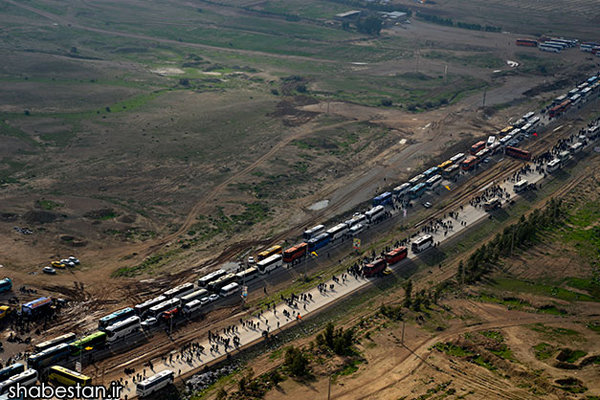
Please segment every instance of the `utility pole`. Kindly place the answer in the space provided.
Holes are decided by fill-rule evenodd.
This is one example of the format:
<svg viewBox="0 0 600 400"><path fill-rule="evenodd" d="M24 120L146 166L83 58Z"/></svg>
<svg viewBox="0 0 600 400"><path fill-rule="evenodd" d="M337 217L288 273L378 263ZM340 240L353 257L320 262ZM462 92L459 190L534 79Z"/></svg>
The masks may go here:
<svg viewBox="0 0 600 400"><path fill-rule="evenodd" d="M444 71L444 82L447 82L447 76L448 66L446 63Z"/></svg>
<svg viewBox="0 0 600 400"><path fill-rule="evenodd" d="M485 107L486 98L487 88L484 88L483 98L482 107Z"/></svg>
<svg viewBox="0 0 600 400"><path fill-rule="evenodd" d="M328 386L328 393L327 400L330 400L331 390L331 374L329 375Z"/></svg>
<svg viewBox="0 0 600 400"><path fill-rule="evenodd" d="M402 337L401 341L402 345L404 345L404 341L405 329L405 321L403 321L402 330Z"/></svg>

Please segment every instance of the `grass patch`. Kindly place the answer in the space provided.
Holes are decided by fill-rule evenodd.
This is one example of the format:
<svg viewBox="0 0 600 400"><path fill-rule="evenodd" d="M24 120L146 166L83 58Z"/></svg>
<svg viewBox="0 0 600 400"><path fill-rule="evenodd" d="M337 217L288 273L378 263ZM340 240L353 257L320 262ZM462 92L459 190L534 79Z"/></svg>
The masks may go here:
<svg viewBox="0 0 600 400"><path fill-rule="evenodd" d="M504 340L504 338L500 331L483 331L479 333L487 338L492 339L498 342L503 342Z"/></svg>
<svg viewBox="0 0 600 400"><path fill-rule="evenodd" d="M557 357L558 360L561 361L569 363L574 363L581 358L587 355L587 352L586 352L582 350L573 350L566 348L568 349L562 349L560 353Z"/></svg>
<svg viewBox="0 0 600 400"><path fill-rule="evenodd" d="M527 281L504 277L497 277L491 285L496 289L521 293L530 293L542 296L546 296L568 301L597 301L599 300L591 296L575 292L556 286L549 285Z"/></svg>
<svg viewBox="0 0 600 400"><path fill-rule="evenodd" d="M41 199L36 201L36 206L44 210L52 210L56 208L61 207L61 204L58 203L51 200L50 200Z"/></svg>
<svg viewBox="0 0 600 400"><path fill-rule="evenodd" d="M553 337L558 336L579 336L580 333L574 330L560 327L552 327L544 325L539 323L528 326L530 329L534 331L544 335Z"/></svg>
<svg viewBox="0 0 600 400"><path fill-rule="evenodd" d="M443 342L437 342L433 347L433 348L450 356L461 357L467 357L475 355L471 351L461 346L456 345L449 342L441 343Z"/></svg>
<svg viewBox="0 0 600 400"><path fill-rule="evenodd" d="M600 333L600 321L591 321L587 324L586 325L587 327L595 332Z"/></svg>
<svg viewBox="0 0 600 400"><path fill-rule="evenodd" d="M492 364L484 359L481 355L477 355L479 356L473 358L471 361L476 364L485 368L491 371L496 370L496 367Z"/></svg>
<svg viewBox="0 0 600 400"><path fill-rule="evenodd" d="M568 313L565 310L557 308L556 306L552 305L545 305L538 308L538 312L547 314L556 315L564 315Z"/></svg>
<svg viewBox="0 0 600 400"><path fill-rule="evenodd" d="M547 343L542 342L532 347L535 356L537 360L543 361L550 358L555 353L557 349L553 346Z"/></svg>

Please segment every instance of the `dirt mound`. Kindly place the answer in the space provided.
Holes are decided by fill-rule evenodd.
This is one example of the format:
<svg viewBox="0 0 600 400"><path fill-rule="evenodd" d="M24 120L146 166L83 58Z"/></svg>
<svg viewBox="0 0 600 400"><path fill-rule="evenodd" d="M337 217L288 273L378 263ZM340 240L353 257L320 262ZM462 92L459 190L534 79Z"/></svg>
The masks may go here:
<svg viewBox="0 0 600 400"><path fill-rule="evenodd" d="M0 221L7 222L12 222L18 219L18 214L12 213L0 213Z"/></svg>
<svg viewBox="0 0 600 400"><path fill-rule="evenodd" d="M119 222L126 223L132 223L136 221L136 216L134 215L124 215L119 218L118 219Z"/></svg>
<svg viewBox="0 0 600 400"><path fill-rule="evenodd" d="M39 210L32 210L27 212L23 215L23 219L29 224L33 224L37 223L38 224L49 223L53 222L59 218L58 214L47 211Z"/></svg>
<svg viewBox="0 0 600 400"><path fill-rule="evenodd" d="M84 217L92 219L100 220L103 219L108 219L112 218L116 216L116 213L114 209L110 208L102 208L104 209L92 210L84 214Z"/></svg>

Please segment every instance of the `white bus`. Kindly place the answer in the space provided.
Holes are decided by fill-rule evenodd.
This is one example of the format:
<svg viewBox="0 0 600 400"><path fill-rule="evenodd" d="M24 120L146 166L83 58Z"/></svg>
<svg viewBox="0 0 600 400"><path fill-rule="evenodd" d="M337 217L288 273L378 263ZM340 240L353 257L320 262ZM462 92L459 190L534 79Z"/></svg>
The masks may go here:
<svg viewBox="0 0 600 400"><path fill-rule="evenodd" d="M421 182L425 179L425 175L421 174L419 174L408 181L408 182L411 186L412 187L417 184Z"/></svg>
<svg viewBox="0 0 600 400"><path fill-rule="evenodd" d="M323 232L324 232L325 226L323 225L318 225L314 227L307 230L303 232L303 237L305 240L309 240L317 236Z"/></svg>
<svg viewBox="0 0 600 400"><path fill-rule="evenodd" d="M234 282L225 286L220 290L219 295L224 298L240 292L241 289L239 284Z"/></svg>
<svg viewBox="0 0 600 400"><path fill-rule="evenodd" d="M394 194L399 197L402 197L408 193L411 187L410 183L407 182L394 188L393 191Z"/></svg>
<svg viewBox="0 0 600 400"><path fill-rule="evenodd" d="M214 271L198 279L198 286L201 287L205 287L211 282L218 279L223 276L227 274L227 271L223 269L219 269L219 270Z"/></svg>
<svg viewBox="0 0 600 400"><path fill-rule="evenodd" d="M107 333L107 342L113 342L123 338L140 329L141 325L141 321L139 317L134 316L122 321L118 322L105 328L105 332Z"/></svg>
<svg viewBox="0 0 600 400"><path fill-rule="evenodd" d="M355 214L351 220L350 219L351 222L349 226L351 227L359 224L363 224L367 222L367 219L365 215L363 214L357 213L359 214Z"/></svg>
<svg viewBox="0 0 600 400"><path fill-rule="evenodd" d="M157 305L150 308L149 313L152 317L159 318L162 314L162 313L171 309L179 305L180 305L180 299L178 298L174 298L165 301Z"/></svg>
<svg viewBox="0 0 600 400"><path fill-rule="evenodd" d="M528 185L528 181L523 179L524 180L521 180L515 184L514 183L513 189L515 193L521 192L522 191L526 189Z"/></svg>
<svg viewBox="0 0 600 400"><path fill-rule="evenodd" d="M150 308L163 302L168 299L164 296L161 296L154 298L146 301L133 307L138 315L143 316Z"/></svg>
<svg viewBox="0 0 600 400"><path fill-rule="evenodd" d="M165 387L174 382L174 375L173 371L168 370L164 370L138 383L136 387L136 395L140 397L144 397L149 395Z"/></svg>
<svg viewBox="0 0 600 400"><path fill-rule="evenodd" d="M419 253L432 246L433 246L433 236L429 234L427 234L417 238L413 243L412 241L411 249L413 253Z"/></svg>
<svg viewBox="0 0 600 400"><path fill-rule="evenodd" d="M32 386L37 382L38 378L38 372L34 369L28 369L23 372L19 374L12 377L4 382L0 383L0 393L7 393L10 387L14 387L18 384L21 386Z"/></svg>
<svg viewBox="0 0 600 400"><path fill-rule="evenodd" d="M492 135L490 136L489 136L487 141L486 146L489 147L493 145L496 141L496 137Z"/></svg>
<svg viewBox="0 0 600 400"><path fill-rule="evenodd" d="M457 164L465 158L465 154L463 153L459 153L454 156L450 158L450 162L451 161L455 164Z"/></svg>
<svg viewBox="0 0 600 400"><path fill-rule="evenodd" d="M194 284L190 282L188 282L175 287L163 293L163 295L169 299L176 297L180 297L190 293L194 291Z"/></svg>
<svg viewBox="0 0 600 400"><path fill-rule="evenodd" d="M208 290L204 289L200 289L200 290L195 291L180 298L181 302L181 304L185 304L184 305L193 301L209 295L209 294Z"/></svg>
<svg viewBox="0 0 600 400"><path fill-rule="evenodd" d="M348 231L348 227L345 223L341 223L327 230L326 232L330 235L331 241L333 241L339 238L343 238L346 234Z"/></svg>
<svg viewBox="0 0 600 400"><path fill-rule="evenodd" d="M184 305L182 310L183 314L189 315L190 314L196 311L201 308L203 304L202 303L199 299L190 302Z"/></svg>
<svg viewBox="0 0 600 400"><path fill-rule="evenodd" d="M575 143L569 147L570 152L573 154L577 153L581 151L583 147L583 144L580 142L576 142L578 143Z"/></svg>
<svg viewBox="0 0 600 400"><path fill-rule="evenodd" d="M385 207L381 205L374 207L366 212L365 211L365 215L369 222L371 223L375 222L380 219L385 215Z"/></svg>
<svg viewBox="0 0 600 400"><path fill-rule="evenodd" d="M348 233L348 235L354 237L365 229L365 226L362 224L358 224L351 227Z"/></svg>
<svg viewBox="0 0 600 400"><path fill-rule="evenodd" d="M561 163L559 159L552 159L547 165L547 170L549 173L557 171L561 167Z"/></svg>
<svg viewBox="0 0 600 400"><path fill-rule="evenodd" d="M254 279L258 276L258 271L256 267L251 267L235 274L238 281L238 282L243 283L250 281Z"/></svg>
<svg viewBox="0 0 600 400"><path fill-rule="evenodd" d="M536 117L538 116L534 117L528 122L533 126L531 127L536 127L540 122L541 121L540 117Z"/></svg>
<svg viewBox="0 0 600 400"><path fill-rule="evenodd" d="M527 120L525 121L529 121L535 114L536 113L532 111L522 116L522 119Z"/></svg>
<svg viewBox="0 0 600 400"><path fill-rule="evenodd" d="M426 185L432 189L435 188L440 185L440 184L442 180L442 176L438 174L433 176L429 179L426 181Z"/></svg>
<svg viewBox="0 0 600 400"><path fill-rule="evenodd" d="M533 127L531 123L526 123L521 129L522 131L526 133L530 133L533 129Z"/></svg>
<svg viewBox="0 0 600 400"><path fill-rule="evenodd" d="M279 267L281 267L283 263L281 254L276 254L258 262L256 266L260 274L264 274L268 273L274 270Z"/></svg>

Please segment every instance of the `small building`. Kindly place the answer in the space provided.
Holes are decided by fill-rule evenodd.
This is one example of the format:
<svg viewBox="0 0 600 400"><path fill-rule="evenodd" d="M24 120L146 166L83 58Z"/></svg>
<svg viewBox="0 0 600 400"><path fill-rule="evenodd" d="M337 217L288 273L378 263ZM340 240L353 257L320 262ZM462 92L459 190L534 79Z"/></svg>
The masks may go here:
<svg viewBox="0 0 600 400"><path fill-rule="evenodd" d="M344 22L349 22L357 20L361 15L361 11L359 10L353 10L341 13L335 15L335 19Z"/></svg>

